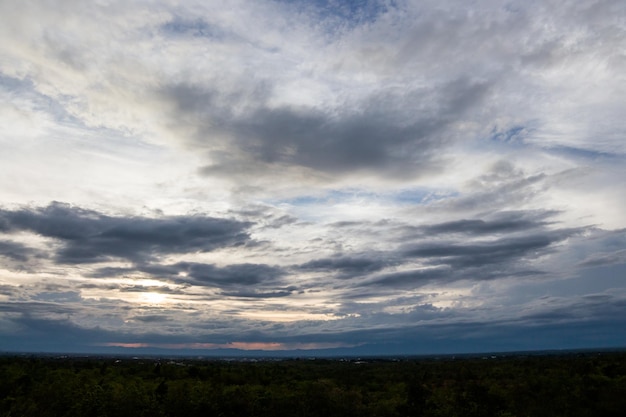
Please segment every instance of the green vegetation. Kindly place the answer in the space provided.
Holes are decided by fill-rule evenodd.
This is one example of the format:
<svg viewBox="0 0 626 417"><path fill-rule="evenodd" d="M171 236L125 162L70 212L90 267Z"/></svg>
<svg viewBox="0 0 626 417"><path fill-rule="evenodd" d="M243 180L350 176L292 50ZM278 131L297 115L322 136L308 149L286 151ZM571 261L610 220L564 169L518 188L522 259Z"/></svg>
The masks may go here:
<svg viewBox="0 0 626 417"><path fill-rule="evenodd" d="M84 358L0 357L0 416L69 416L133 416L261 416L265 417L402 416L552 416L623 416L626 409L626 352L553 356L526 356L494 358L383 360L366 362L323 360L294 360L257 362Z"/></svg>

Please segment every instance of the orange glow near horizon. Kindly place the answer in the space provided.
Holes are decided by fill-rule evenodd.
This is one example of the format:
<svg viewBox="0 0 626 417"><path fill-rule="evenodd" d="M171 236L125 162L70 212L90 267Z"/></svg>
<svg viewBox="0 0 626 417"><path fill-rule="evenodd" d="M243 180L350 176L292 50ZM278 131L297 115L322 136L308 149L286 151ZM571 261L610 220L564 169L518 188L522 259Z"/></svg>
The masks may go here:
<svg viewBox="0 0 626 417"><path fill-rule="evenodd" d="M150 347L149 346L151 345L144 343L126 343L116 342L112 342L110 343L106 343L102 344L102 346L113 347L134 348Z"/></svg>
<svg viewBox="0 0 626 417"><path fill-rule="evenodd" d="M353 347L353 345L342 343L290 343L268 342L232 342L219 344L217 343L190 343L168 344L134 343L112 342L102 344L102 346L129 348L148 348L146 347L173 349L227 349L250 350L276 351L287 350L301 350L322 349L344 347Z"/></svg>

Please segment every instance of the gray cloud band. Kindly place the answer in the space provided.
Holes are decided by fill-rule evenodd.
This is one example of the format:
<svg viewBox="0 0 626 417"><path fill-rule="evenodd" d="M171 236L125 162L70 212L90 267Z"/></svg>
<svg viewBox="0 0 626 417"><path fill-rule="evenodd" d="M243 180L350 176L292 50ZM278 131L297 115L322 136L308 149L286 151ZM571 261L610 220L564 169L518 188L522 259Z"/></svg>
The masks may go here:
<svg viewBox="0 0 626 417"><path fill-rule="evenodd" d="M252 224L228 219L221 219L204 216L175 216L158 218L132 217L114 217L60 203L52 203L48 207L16 210L0 210L0 231L7 233L18 231L28 231L38 235L59 240L62 244L55 254L56 262L69 264L90 263L113 259L125 259L138 263L144 262L157 255L172 253L207 252L218 248L242 245L251 240L246 229Z"/></svg>

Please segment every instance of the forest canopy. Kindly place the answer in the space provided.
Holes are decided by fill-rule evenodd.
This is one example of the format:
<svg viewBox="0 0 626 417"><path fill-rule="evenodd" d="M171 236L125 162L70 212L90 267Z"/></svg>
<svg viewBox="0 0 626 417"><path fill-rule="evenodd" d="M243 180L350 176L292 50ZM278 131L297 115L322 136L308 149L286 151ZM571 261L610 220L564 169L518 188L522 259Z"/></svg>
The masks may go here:
<svg viewBox="0 0 626 417"><path fill-rule="evenodd" d="M344 360L317 359L245 361L131 358L100 358L9 356L0 357L0 416L134 416L303 416L570 416L621 416L626 406L626 352L621 352L537 356L529 355L426 359Z"/></svg>

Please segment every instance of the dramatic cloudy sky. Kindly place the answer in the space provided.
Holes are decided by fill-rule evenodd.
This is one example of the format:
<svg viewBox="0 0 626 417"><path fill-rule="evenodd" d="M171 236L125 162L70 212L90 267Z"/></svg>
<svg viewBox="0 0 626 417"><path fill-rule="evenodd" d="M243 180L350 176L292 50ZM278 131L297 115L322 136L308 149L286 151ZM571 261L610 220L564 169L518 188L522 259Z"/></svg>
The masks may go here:
<svg viewBox="0 0 626 417"><path fill-rule="evenodd" d="M304 349L377 354L626 346L626 3L622 0L417 1L261 0L49 1L3 0L0 9L0 351L145 351L156 348L198 352L224 348L285 351Z"/></svg>

